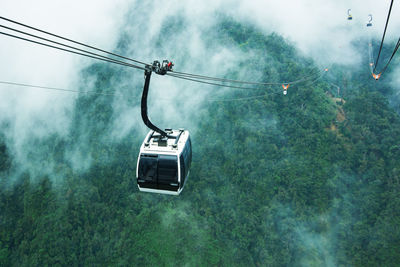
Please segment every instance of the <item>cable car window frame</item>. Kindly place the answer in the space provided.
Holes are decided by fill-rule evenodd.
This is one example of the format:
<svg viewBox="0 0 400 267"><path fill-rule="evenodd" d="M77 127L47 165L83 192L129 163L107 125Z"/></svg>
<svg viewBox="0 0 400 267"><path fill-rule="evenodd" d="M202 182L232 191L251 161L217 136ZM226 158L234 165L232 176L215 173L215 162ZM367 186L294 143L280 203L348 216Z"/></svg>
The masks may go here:
<svg viewBox="0 0 400 267"><path fill-rule="evenodd" d="M184 185L190 169L192 154L191 146L191 142L190 137L189 137L185 144L185 145L180 155L180 160L181 182L181 187L183 188Z"/></svg>
<svg viewBox="0 0 400 267"><path fill-rule="evenodd" d="M182 189L185 183L186 177L185 165L183 153L181 153L180 158L180 165L181 181L180 186Z"/></svg>
<svg viewBox="0 0 400 267"><path fill-rule="evenodd" d="M190 170L192 158L192 148L191 139L189 135L186 145L187 146L188 146L189 153L188 154L189 158L188 161L188 165L187 169Z"/></svg>

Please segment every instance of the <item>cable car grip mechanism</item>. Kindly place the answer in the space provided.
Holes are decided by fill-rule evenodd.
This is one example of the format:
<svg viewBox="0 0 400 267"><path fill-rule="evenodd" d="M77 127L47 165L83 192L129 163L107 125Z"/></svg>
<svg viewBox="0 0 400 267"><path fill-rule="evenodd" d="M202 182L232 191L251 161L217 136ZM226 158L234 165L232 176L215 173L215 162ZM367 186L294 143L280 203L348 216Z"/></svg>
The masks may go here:
<svg viewBox="0 0 400 267"><path fill-rule="evenodd" d="M147 109L147 100L150 82L151 75L153 71L157 74L161 75L165 75L168 71L172 71L173 63L167 60L163 60L162 64L158 61L154 61L152 65L146 65L144 73L145 81L142 95L141 104L141 115L144 123L147 127L160 134L160 138L158 140L162 142L163 140L165 143L168 138L174 138L173 136L169 136L167 132L159 128L153 124L150 120L148 116Z"/></svg>

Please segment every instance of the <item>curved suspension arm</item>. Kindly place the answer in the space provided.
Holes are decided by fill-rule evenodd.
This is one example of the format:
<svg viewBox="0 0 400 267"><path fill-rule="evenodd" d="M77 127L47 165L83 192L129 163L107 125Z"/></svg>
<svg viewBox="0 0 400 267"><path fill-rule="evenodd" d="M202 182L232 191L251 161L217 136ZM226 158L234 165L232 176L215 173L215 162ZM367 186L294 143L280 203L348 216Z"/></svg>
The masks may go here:
<svg viewBox="0 0 400 267"><path fill-rule="evenodd" d="M144 124L151 129L157 132L162 136L167 136L166 132L160 129L152 123L148 117L147 110L147 100L150 82L151 75L152 71L146 65L145 74L145 81L142 95L141 104L141 114Z"/></svg>

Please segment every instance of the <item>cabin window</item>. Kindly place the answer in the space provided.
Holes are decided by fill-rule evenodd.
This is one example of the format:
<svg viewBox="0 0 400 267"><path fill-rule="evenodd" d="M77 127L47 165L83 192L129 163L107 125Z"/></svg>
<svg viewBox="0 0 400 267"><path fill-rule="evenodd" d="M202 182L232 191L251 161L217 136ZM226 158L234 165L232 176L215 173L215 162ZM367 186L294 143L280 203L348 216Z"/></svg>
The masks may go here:
<svg viewBox="0 0 400 267"><path fill-rule="evenodd" d="M139 164L139 178L144 180L148 182L156 182L157 180L157 164L158 158L157 160L157 155L143 155L142 153L141 158Z"/></svg>
<svg viewBox="0 0 400 267"><path fill-rule="evenodd" d="M159 155L158 162L158 182L164 184L178 184L177 160L177 156L167 155Z"/></svg>

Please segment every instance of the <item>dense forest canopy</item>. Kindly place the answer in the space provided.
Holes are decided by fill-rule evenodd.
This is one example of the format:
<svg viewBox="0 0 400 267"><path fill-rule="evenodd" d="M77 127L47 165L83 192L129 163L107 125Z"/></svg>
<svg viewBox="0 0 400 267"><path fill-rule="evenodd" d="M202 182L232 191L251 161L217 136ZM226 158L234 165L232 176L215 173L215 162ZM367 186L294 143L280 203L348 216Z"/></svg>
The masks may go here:
<svg viewBox="0 0 400 267"><path fill-rule="evenodd" d="M389 83L383 81L377 84L366 71L333 64L320 78L293 85L284 97L279 86L266 88L264 97L240 101L207 101L211 97L218 100L248 97L261 94L256 91L217 89L208 93L194 111L186 112L189 106L182 104L171 124L177 124L184 117L192 134L193 150L192 169L185 189L179 197L138 192L135 179L136 159L146 130L133 128L121 138L108 138L115 125L118 96L80 95L74 104L71 127L66 135L56 135L34 140L27 156L31 164L44 169L51 163L52 171L41 174L24 169L15 161L4 134L0 136L0 266L91 266L95 265L120 266L394 266L400 262L400 119L396 104L388 101L393 94ZM205 33L205 42L210 49L217 45L239 51L243 56L229 70L226 77L258 79L262 82L295 80L321 68L311 59L300 54L295 46L276 33L266 35L254 26L240 23L229 17L221 17L217 25ZM81 89L107 91L120 81L126 81L131 72L105 63L93 63L80 72ZM136 75L132 85L122 84L122 93L132 107L138 107L143 81L142 75ZM162 34L154 40L163 54L163 41L185 24L179 17L163 25ZM116 50L122 54L131 50L129 31L121 34ZM90 162L85 164L85 154L72 163L68 158L75 151L86 151L90 156ZM188 51L183 50L180 60L185 61ZM339 95L333 83L342 89ZM136 117L134 123L142 123Z"/></svg>

